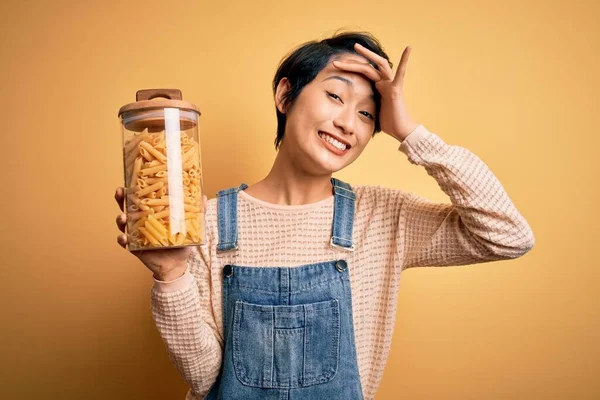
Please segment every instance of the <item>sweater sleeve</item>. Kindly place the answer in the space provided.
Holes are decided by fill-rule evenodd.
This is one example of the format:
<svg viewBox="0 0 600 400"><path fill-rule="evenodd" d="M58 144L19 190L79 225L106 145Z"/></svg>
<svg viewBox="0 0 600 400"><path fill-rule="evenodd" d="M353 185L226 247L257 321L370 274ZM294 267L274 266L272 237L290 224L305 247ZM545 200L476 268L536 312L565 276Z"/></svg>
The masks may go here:
<svg viewBox="0 0 600 400"><path fill-rule="evenodd" d="M203 245L194 248L188 260L188 267L184 275L175 280L167 282L155 281L154 286L151 291L151 304L153 319L165 345L170 359L182 377L190 387L187 398L192 399L202 399L207 394L217 378L221 364L223 347L217 329L217 324L210 307L210 277L209 246Z"/></svg>
<svg viewBox="0 0 600 400"><path fill-rule="evenodd" d="M446 144L439 136L428 131L423 125L419 125L401 144L399 150L406 154L412 164L425 167L427 173L435 179L442 191L449 196L451 204L436 203L411 193L406 196L400 210L397 242L400 243L399 254L403 267L465 265L520 257L532 249L535 243L535 237L528 223L518 211L501 184L484 162L466 148Z"/></svg>

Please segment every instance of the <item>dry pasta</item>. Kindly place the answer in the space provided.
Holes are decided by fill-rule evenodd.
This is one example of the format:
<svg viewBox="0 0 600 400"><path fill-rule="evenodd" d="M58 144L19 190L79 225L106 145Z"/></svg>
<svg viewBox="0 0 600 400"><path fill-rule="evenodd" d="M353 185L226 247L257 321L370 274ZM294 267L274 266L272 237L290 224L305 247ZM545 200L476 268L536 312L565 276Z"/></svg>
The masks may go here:
<svg viewBox="0 0 600 400"><path fill-rule="evenodd" d="M173 193L170 199L169 183L174 181L168 172L167 148L169 144L164 131L152 133L146 131L136 132L123 148L125 173L126 191L127 229L129 236L129 250L135 250L152 248L173 247L202 244L204 239L204 211L202 201L202 191L199 143L182 131L180 140L181 148L178 152L180 159L175 161L181 164L182 172L181 181L183 186L179 193L183 195L177 207L172 209Z"/></svg>

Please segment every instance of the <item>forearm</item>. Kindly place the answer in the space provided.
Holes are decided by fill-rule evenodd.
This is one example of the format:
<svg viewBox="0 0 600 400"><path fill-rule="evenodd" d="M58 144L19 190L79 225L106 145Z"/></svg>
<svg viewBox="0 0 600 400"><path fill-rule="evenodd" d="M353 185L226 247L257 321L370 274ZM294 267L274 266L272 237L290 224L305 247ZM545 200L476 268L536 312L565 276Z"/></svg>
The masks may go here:
<svg viewBox="0 0 600 400"><path fill-rule="evenodd" d="M407 206L406 221L409 231L420 232L428 230L419 227L423 220L432 219L431 215L438 214L430 225L438 224L437 230L424 237L424 240L452 243L464 254L471 254L479 259L487 258L491 259L514 258L524 254L533 247L535 240L533 233L526 220L518 211L501 184L485 163L474 154L465 148L446 144L440 137L419 125L400 146L400 150L405 153L412 164L423 166L429 175L436 179L440 188L449 196L452 206L428 204L420 199L414 198L409 200ZM450 257L460 256L460 251L456 250ZM414 235L406 240L414 240Z"/></svg>
<svg viewBox="0 0 600 400"><path fill-rule="evenodd" d="M188 384L196 395L201 396L205 395L216 380L222 360L222 347L217 337L215 322L210 318L208 291L199 287L205 284L198 285L196 278L188 269L183 275L172 281L166 282L156 281L151 293L151 301L152 313L156 326L167 349L169 357L182 377ZM190 264L195 261L191 257Z"/></svg>

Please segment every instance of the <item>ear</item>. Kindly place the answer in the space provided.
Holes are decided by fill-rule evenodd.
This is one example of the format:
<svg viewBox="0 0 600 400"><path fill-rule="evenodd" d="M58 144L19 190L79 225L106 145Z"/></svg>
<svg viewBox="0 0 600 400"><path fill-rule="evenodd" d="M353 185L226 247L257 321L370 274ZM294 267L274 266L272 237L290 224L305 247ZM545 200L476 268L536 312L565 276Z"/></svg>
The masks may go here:
<svg viewBox="0 0 600 400"><path fill-rule="evenodd" d="M285 114L286 112L283 105L283 98L285 94L289 91L291 87L288 78L284 77L279 82L276 89L275 96L275 103L277 108L281 113Z"/></svg>

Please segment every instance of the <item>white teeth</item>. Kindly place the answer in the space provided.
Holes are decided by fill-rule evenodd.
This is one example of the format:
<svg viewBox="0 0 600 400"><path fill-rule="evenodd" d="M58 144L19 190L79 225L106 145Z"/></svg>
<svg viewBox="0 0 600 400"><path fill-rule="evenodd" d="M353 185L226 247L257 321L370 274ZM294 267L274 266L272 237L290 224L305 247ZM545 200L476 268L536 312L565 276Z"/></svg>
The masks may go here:
<svg viewBox="0 0 600 400"><path fill-rule="evenodd" d="M341 150L346 150L346 144L342 143L339 141L328 135L321 132L319 132L319 136L331 144L335 147Z"/></svg>

